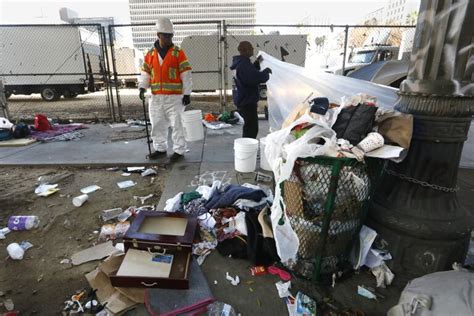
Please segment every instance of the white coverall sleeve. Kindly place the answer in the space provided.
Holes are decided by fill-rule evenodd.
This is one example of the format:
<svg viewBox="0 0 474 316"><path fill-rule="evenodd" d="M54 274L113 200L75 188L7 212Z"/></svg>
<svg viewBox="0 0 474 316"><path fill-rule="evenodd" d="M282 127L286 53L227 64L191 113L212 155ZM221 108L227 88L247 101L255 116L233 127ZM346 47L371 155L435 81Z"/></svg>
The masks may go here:
<svg viewBox="0 0 474 316"><path fill-rule="evenodd" d="M144 71L141 71L141 73L139 77L138 78L138 86L139 90L141 88L148 89L150 86L150 74Z"/></svg>
<svg viewBox="0 0 474 316"><path fill-rule="evenodd" d="M192 72L191 70L187 70L187 71L180 73L180 77L182 82L183 82L183 95L190 95L192 91Z"/></svg>

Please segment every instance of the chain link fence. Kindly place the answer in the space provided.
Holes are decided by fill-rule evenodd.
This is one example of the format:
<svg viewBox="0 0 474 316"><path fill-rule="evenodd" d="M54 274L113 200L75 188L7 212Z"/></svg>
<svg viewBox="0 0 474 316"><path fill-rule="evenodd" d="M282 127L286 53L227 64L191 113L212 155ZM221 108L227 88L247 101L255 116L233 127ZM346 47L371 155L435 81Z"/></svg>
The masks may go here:
<svg viewBox="0 0 474 316"><path fill-rule="evenodd" d="M347 75L360 68L379 61L399 60L408 62L412 47L415 33L415 26L375 26L357 25L353 26L345 25L226 25L225 34L227 53L227 66L233 56L237 54L237 45L242 40L249 40L253 45L256 52L262 50L278 59L304 67L340 75ZM227 82L231 82L230 71L227 71ZM242 31L251 36L242 36Z"/></svg>
<svg viewBox="0 0 474 316"><path fill-rule="evenodd" d="M0 25L0 77L5 87L11 118L31 118L37 113L43 113L52 118L85 120L100 119L120 121L143 116L143 108L138 97L137 84L144 55L153 45L156 40L155 23L144 24L110 25L107 29L97 24L65 25ZM174 43L184 49L193 68L193 94L191 107L199 108L205 111L216 111L233 108L231 99L232 75L229 68L233 56L238 54L237 47L240 41L245 40L252 42L256 53L261 50L281 60L314 70L349 76L357 69L380 61L401 60L407 69L415 32L415 26L319 25L229 25L222 21L201 21L197 22L175 23ZM403 73L401 77L390 83L383 83L397 87L405 77ZM128 34L127 40L123 40L123 34Z"/></svg>
<svg viewBox="0 0 474 316"><path fill-rule="evenodd" d="M66 24L62 25L0 25L0 78L3 82L8 103L11 119L32 119L36 113L40 113L59 120L75 119L79 120L98 119L112 119L112 111L107 90L107 75L104 54L104 38L100 24L87 24L75 25Z"/></svg>
<svg viewBox="0 0 474 316"><path fill-rule="evenodd" d="M219 106L222 101L222 54L220 42L221 36L221 21L205 21L190 23L174 23L175 29L175 34L172 42L184 50L192 67L193 79L193 92L192 107L210 110L219 110ZM119 120L134 119L143 117L143 109L142 104L138 97L138 79L145 54L152 48L157 38L157 34L155 24L112 25L109 28L109 38L113 39L115 33L125 34L130 32L133 36L133 43L124 44L118 41L110 41L109 50L113 67L114 94L118 110L118 116Z"/></svg>

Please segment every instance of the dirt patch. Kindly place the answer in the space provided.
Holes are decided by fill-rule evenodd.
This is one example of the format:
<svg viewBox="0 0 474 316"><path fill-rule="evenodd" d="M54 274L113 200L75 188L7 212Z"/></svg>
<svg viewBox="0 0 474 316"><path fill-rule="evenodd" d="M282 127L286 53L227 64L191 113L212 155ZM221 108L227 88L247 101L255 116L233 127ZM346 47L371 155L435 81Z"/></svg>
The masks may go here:
<svg viewBox="0 0 474 316"><path fill-rule="evenodd" d="M40 219L40 227L32 231L12 232L7 235L5 240L0 240L2 267L0 271L0 290L4 296L0 298L0 303L5 299L12 299L16 309L23 315L29 314L50 315L59 313L63 307L63 302L78 290L88 287L84 274L95 268L97 262L88 263L74 267L70 264L60 264L61 260L70 258L75 252L85 249L97 243L98 234L93 231L100 231L101 223L99 216L102 210L118 207L126 208L133 205L140 206L140 201L135 201L134 196L145 196L153 192L154 197L146 201L146 204L158 204L168 172L162 168L157 168L158 174L152 182L152 177L141 177L140 173L126 177L121 175L122 171L108 171L104 169L48 168L10 168L0 167L0 175L0 228L6 226L10 215L37 215ZM60 191L49 197L38 197L33 193L39 176L49 177L52 183L58 183ZM7 258L6 248L9 243L25 241L31 242L35 246L27 251L23 260L15 261ZM73 197L81 194L79 189L94 184L99 185L103 189L89 194L89 200L80 208L74 207L71 202ZM119 189L116 182L132 180L138 185L127 189Z"/></svg>

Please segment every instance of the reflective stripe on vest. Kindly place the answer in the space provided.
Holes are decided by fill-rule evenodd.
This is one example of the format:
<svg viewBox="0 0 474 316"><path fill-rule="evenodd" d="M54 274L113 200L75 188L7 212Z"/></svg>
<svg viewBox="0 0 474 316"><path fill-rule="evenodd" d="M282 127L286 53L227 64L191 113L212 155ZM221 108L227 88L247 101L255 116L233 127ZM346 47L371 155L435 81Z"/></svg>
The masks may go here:
<svg viewBox="0 0 474 316"><path fill-rule="evenodd" d="M179 92L176 94L181 94L183 86L182 83L161 83L163 84L157 83L155 83L151 85L151 89L152 93L161 91L170 93L171 91L172 93Z"/></svg>

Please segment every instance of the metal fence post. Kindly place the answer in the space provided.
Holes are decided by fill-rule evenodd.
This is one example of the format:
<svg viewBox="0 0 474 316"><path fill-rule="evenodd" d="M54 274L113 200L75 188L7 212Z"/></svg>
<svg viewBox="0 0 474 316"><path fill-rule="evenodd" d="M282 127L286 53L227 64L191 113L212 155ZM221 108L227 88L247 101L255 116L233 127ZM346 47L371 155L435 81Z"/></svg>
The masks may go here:
<svg viewBox="0 0 474 316"><path fill-rule="evenodd" d="M112 112L112 117L113 121L116 121L115 110L115 108L113 96L113 91L111 86L110 85L110 73L111 69L109 60L109 56L108 51L106 39L105 27L102 27L102 30L103 40L106 44L104 48L105 54L105 60L106 64L105 75L106 85L107 91L107 95L110 101L110 104Z"/></svg>
<svg viewBox="0 0 474 316"><path fill-rule="evenodd" d="M219 100L219 106L221 113L222 111L224 102L223 95L223 79L222 75L223 71L222 58L222 42L223 38L222 29L222 20L221 22L217 24L218 30L218 43L217 41L218 49L218 80Z"/></svg>
<svg viewBox="0 0 474 316"><path fill-rule="evenodd" d="M121 106L119 90L118 85L118 75L117 71L115 54L114 49L113 33L112 30L113 25L109 25L108 28L109 33L110 47L112 58L113 71L114 77L114 81L116 92L117 102L118 116L120 121L122 121L122 110Z"/></svg>
<svg viewBox="0 0 474 316"><path fill-rule="evenodd" d="M98 27L98 32L100 36L101 59L100 61L103 73L102 74L102 79L104 83L104 86L106 90L106 101L109 112L110 117L114 122L115 120L115 115L113 107L111 103L111 99L109 91L109 82L107 74L108 68L106 64L106 58L107 44L105 34L105 29L102 25Z"/></svg>
<svg viewBox="0 0 474 316"><path fill-rule="evenodd" d="M0 78L0 109L2 112L3 113L2 116L8 119L10 119L9 111L8 108L8 104L6 99L4 85L3 86L3 82Z"/></svg>
<svg viewBox="0 0 474 316"><path fill-rule="evenodd" d="M227 43L227 28L225 20L222 20L223 38L223 64L222 73L224 85L223 94L224 99L222 111L227 109L227 90L228 86L227 75L227 66L228 68L227 62L228 58L227 53L228 44Z"/></svg>
<svg viewBox="0 0 474 316"><path fill-rule="evenodd" d="M345 31L344 43L343 58L342 69L342 73L341 75L345 76L345 71L346 59L347 51L348 37L349 27L347 24L345 27L344 33Z"/></svg>

